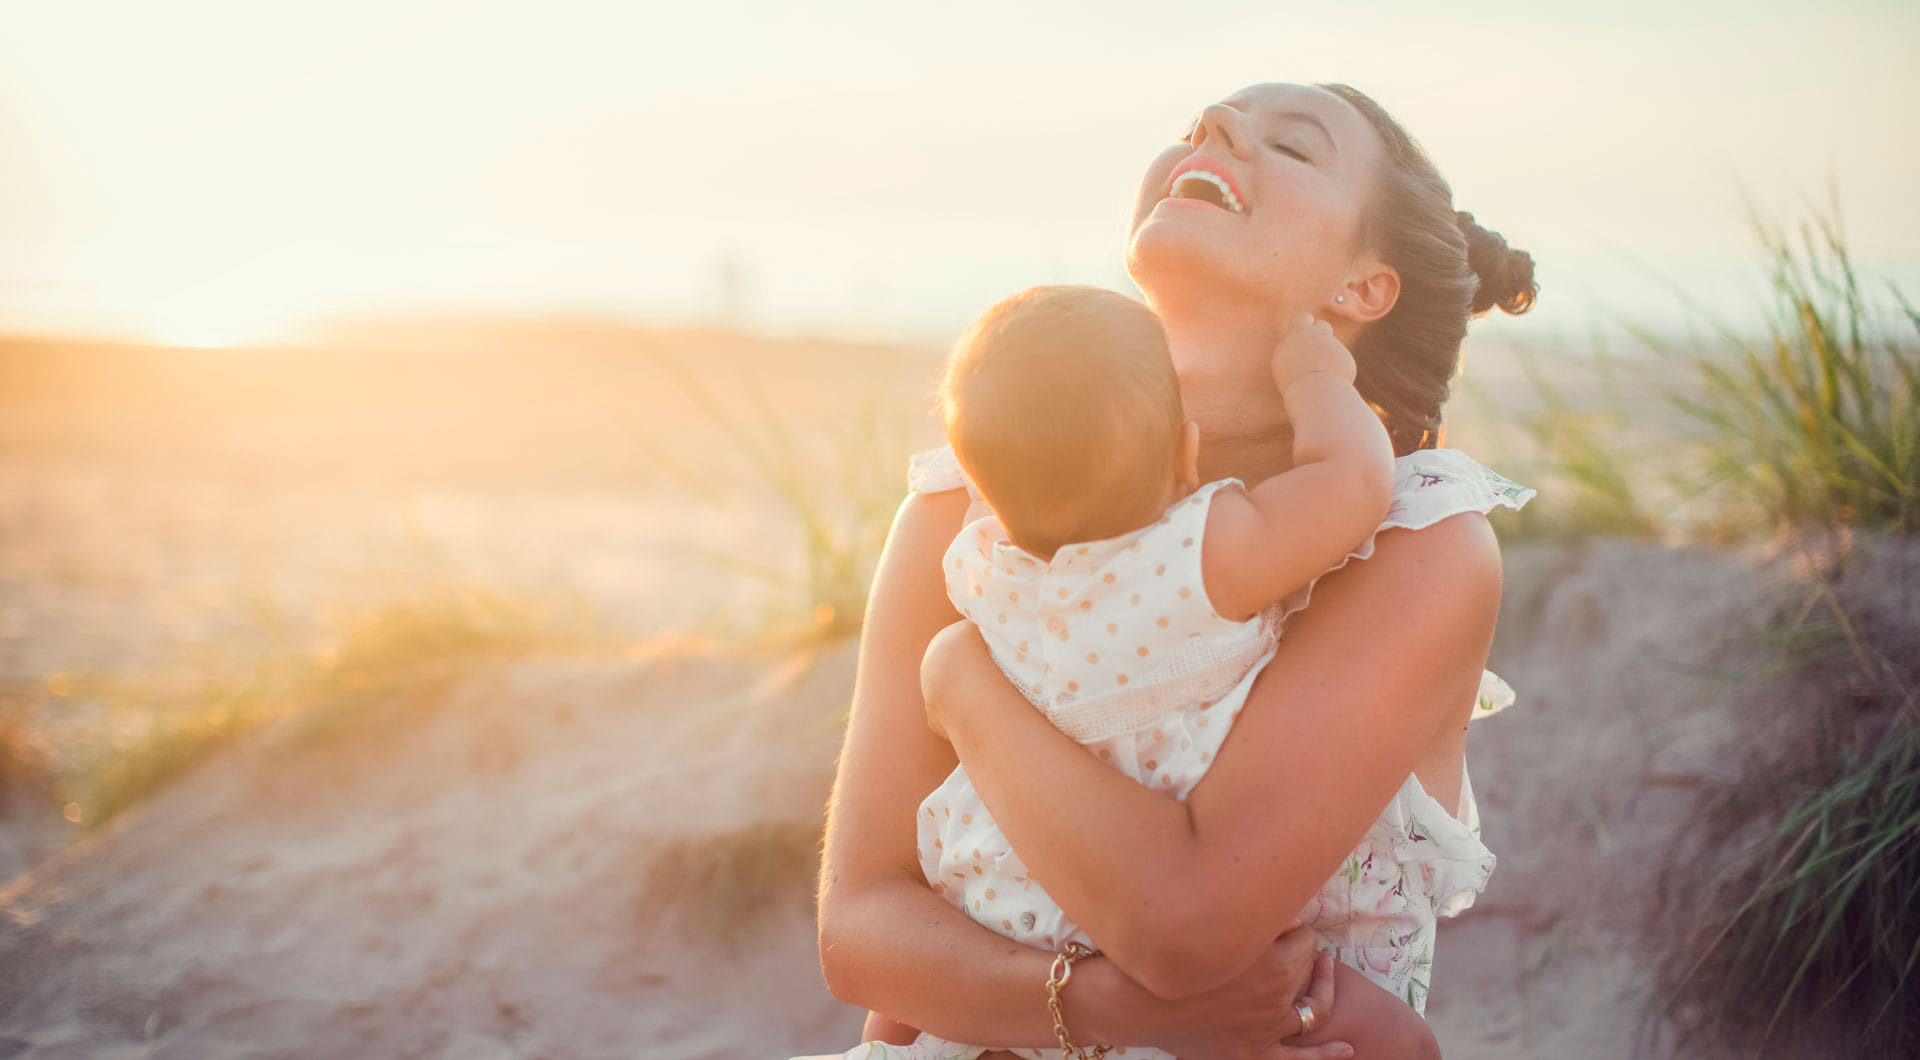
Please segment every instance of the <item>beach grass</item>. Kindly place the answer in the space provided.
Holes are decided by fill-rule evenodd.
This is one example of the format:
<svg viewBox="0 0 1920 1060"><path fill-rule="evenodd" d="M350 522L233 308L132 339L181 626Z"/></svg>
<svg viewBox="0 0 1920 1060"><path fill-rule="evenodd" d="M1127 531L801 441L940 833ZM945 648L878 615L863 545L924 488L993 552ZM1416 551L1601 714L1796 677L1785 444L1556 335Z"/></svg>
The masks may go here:
<svg viewBox="0 0 1920 1060"><path fill-rule="evenodd" d="M1914 913L1920 894L1920 720L1911 683L1889 683L1878 690L1898 700L1866 715L1858 726L1832 727L1813 762L1752 771L1705 807L1704 816L1724 843L1682 890L1693 913L1687 930L1674 938L1662 961L1662 984L1669 1011L1696 1041L1741 1042L1764 1054L1771 1046L1796 1048L1824 1027L1867 1055L1915 1055L1920 1049L1920 1011L1911 1000L1920 987L1920 919Z"/></svg>
<svg viewBox="0 0 1920 1060"><path fill-rule="evenodd" d="M1795 1055L1823 1036L1863 1055L1916 1055L1920 1048L1920 917L1914 916L1920 896L1920 643L1913 620L1916 585L1887 580L1886 570L1912 571L1903 541L1882 540L1891 560L1875 565L1873 546L1799 558L1798 567L1811 570L1806 598L1767 627L1758 646L1763 662L1728 677L1737 684L1777 689L1770 702L1790 713L1756 721L1750 758L1739 777L1711 792L1696 811L1696 837L1668 870L1658 979L1666 1010L1689 1043L1736 1043L1758 1055Z"/></svg>
<svg viewBox="0 0 1920 1060"><path fill-rule="evenodd" d="M66 730L56 785L68 818L89 827L99 826L182 777L216 753L271 723L286 722L288 740L309 741L376 705L404 702L397 692L500 660L555 653L612 653L617 643L597 628L577 601L537 599L506 593L466 580L430 580L371 603L345 609L310 639L270 628L265 642L234 650L206 650L167 672L136 676L97 677L62 675L60 694L93 721Z"/></svg>
<svg viewBox="0 0 1920 1060"><path fill-rule="evenodd" d="M1720 327L1713 351L1679 350L1643 331L1643 338L1658 351L1684 360L1697 373L1698 393L1673 393L1670 400L1691 427L1696 444L1677 449L1687 457L1679 471L1689 490L1712 497L1718 531L1729 537L1793 527L1856 527L1902 534L1920 531L1920 316L1896 285L1869 283L1856 267L1836 213L1829 210L1786 225L1753 213L1751 220L1766 270L1769 313L1765 338L1753 341Z"/></svg>
<svg viewBox="0 0 1920 1060"><path fill-rule="evenodd" d="M908 452L906 418L877 392L867 394L857 411L834 429L800 428L751 380L724 396L685 363L662 351L654 355L685 399L726 439L723 449L746 473L746 485L773 501L776 525L755 550L690 544L689 554L725 573L759 582L767 591L766 604L747 635L755 646L778 653L821 646L859 635L874 567L901 499ZM703 470L661 441L629 427L647 459L691 497L714 506L723 505L731 492L716 490Z"/></svg>
<svg viewBox="0 0 1920 1060"><path fill-rule="evenodd" d="M796 881L813 880L819 866L822 837L820 824L761 820L715 835L672 841L653 861L640 890L636 910L645 931L664 921L686 937L726 946L750 935L789 898L798 907L811 894Z"/></svg>
<svg viewBox="0 0 1920 1060"><path fill-rule="evenodd" d="M1511 525L1510 540L1564 540L1599 536L1650 539L1660 537L1664 521L1650 508L1643 465L1626 447L1629 417L1618 400L1608 362L1601 352L1590 360L1557 359L1546 365L1538 353L1522 353L1518 361L1537 408L1512 418L1511 424L1502 425L1501 404L1471 385L1468 390L1496 431L1507 425L1521 433L1529 456L1517 472L1542 491L1538 499L1502 523ZM1600 397L1598 402L1582 403L1569 399L1563 378Z"/></svg>
<svg viewBox="0 0 1920 1060"><path fill-rule="evenodd" d="M1915 965L1920 959L1920 928L1915 925L1914 900L1920 893L1920 726L1905 724L1890 732L1872 753L1836 768L1831 778L1796 801L1773 831L1745 857L1761 871L1752 892L1722 919L1728 970L1716 999L1723 1014L1742 1007L1741 1000L1772 1000L1766 1030L1797 1012L1844 1004L1865 1018L1860 1030L1870 1038L1883 1038L1890 1055L1911 1055L1920 1044L1910 1007L1917 982Z"/></svg>
<svg viewBox="0 0 1920 1060"><path fill-rule="evenodd" d="M1856 266L1837 215L1829 210L1786 223L1751 214L1761 273L1764 330L1743 330L1698 307L1696 337L1679 340L1626 318L1620 322L1661 370L1613 357L1597 336L1590 357L1545 362L1539 353L1519 359L1537 412L1486 416L1497 429L1504 415L1523 438L1521 468L1546 486L1539 501L1514 521L1515 536L1560 539L1603 536L1715 542L1848 529L1907 534L1920 530L1920 315L1897 285L1868 279ZM1690 304L1683 281L1667 281L1677 302ZM1485 408L1494 403L1468 385L1467 390ZM1639 400L1623 403L1622 390Z"/></svg>
<svg viewBox="0 0 1920 1060"><path fill-rule="evenodd" d="M1920 784L1920 636L1909 605L1868 604L1875 591L1910 600L1915 587L1866 587L1884 576L1859 566L1920 530L1920 316L1897 287L1868 280L1855 265L1835 212L1782 223L1750 216L1763 266L1765 330L1745 332L1701 314L1708 336L1683 343L1628 324L1660 370L1635 371L1627 380L1636 401L1620 401L1606 350L1580 364L1521 359L1537 412L1513 418L1551 501L1518 525L1519 535L1560 539L1606 535L1719 544L1761 540L1783 548L1809 589L1806 599L1768 624L1741 670L1723 675L1731 690L1770 716L1755 719L1755 744L1738 778L1714 787L1698 809L1695 839L1667 871L1655 945L1662 1010L1684 1036L1683 1047L1735 1045L1756 1055L1796 1055L1822 1034L1862 1055L1920 1055ZM1796 689L1789 705L1768 699L1779 686Z"/></svg>

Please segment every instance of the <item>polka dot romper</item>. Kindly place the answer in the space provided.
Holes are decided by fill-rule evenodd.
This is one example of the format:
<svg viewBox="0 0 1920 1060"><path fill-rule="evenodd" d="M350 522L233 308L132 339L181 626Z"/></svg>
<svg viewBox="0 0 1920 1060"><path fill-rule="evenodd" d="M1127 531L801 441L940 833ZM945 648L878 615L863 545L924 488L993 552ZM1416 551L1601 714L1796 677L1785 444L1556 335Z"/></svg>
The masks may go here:
<svg viewBox="0 0 1920 1060"><path fill-rule="evenodd" d="M1127 776L1181 798L1201 779L1230 726L1229 708L1215 719L1216 702L1271 656L1276 641L1273 615L1235 622L1217 615L1207 598L1201 572L1201 546L1211 501L1221 490L1240 488L1234 479L1204 485L1147 527L1118 537L1062 547L1050 560L1039 560L1012 543L991 513L966 526L945 555L945 574L950 600L981 631L998 666L1053 724ZM979 921L1018 941L1056 951L1073 939L1090 943L1031 879L958 769L920 806L920 853L929 883Z"/></svg>

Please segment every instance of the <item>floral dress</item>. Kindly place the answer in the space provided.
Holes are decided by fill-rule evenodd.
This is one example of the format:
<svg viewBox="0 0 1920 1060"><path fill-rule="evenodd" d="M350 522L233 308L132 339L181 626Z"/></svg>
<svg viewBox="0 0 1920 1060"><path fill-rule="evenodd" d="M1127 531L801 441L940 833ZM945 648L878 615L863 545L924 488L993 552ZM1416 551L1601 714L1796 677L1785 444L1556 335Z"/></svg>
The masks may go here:
<svg viewBox="0 0 1920 1060"><path fill-rule="evenodd" d="M1198 586L1198 534L1217 483L1170 509L1165 519L1132 535L1089 545L1102 556L1067 551L1054 571L1004 542L990 514L967 525L944 560L950 596L982 633L1008 678L1060 727L1116 769L1182 800L1202 780L1289 616L1308 605L1311 583L1248 623L1231 623L1213 614ZM1459 816L1449 812L1410 775L1340 868L1305 907L1300 919L1315 930L1322 948L1423 1012L1433 960L1436 920L1468 908L1491 876L1496 859L1481 840L1477 806L1464 771ZM921 861L929 885L984 926L1017 941L1055 951L1074 940L1093 945L1033 880L959 767L916 810ZM1534 494L1453 449L1422 450L1397 459L1393 502L1379 529L1422 529L1456 513L1522 507ZM1236 663L1196 667L1212 684L1184 698L1142 695L1154 686L1191 690L1195 685L1153 680L1156 672L1133 664L1212 637L1226 646L1203 657ZM865 1042L845 1057L963 1060L988 1049L923 1034L910 1046ZM930 494L965 487L985 511L948 449L916 455L908 479L913 490ZM1171 614L1166 638L1153 639L1126 620L1143 605L1153 612L1156 592L1168 604L1198 596L1203 606ZM1499 712L1515 699L1512 690L1491 671L1483 672L1474 718ZM1371 536L1339 565L1373 555ZM1171 1054L1135 1046L1128 1055L1171 1060ZM1063 631L1084 637L1079 644L1067 639L1040 651ZM1056 658L1074 663L1057 676L1048 671ZM1038 1058L1051 1050L1016 1049L1018 1055Z"/></svg>

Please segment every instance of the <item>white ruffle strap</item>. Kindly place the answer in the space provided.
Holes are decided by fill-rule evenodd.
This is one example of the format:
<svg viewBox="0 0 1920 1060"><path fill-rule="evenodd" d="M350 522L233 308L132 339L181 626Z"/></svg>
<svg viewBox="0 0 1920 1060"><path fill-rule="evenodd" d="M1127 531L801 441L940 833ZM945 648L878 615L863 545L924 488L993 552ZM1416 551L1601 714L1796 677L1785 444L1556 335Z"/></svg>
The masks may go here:
<svg viewBox="0 0 1920 1060"><path fill-rule="evenodd" d="M1519 509L1532 499L1536 491L1516 484L1455 449L1420 450L1396 459L1396 480L1390 510L1375 532L1326 573L1343 568L1353 560L1370 558L1378 533L1391 529L1423 529L1451 516L1468 512L1486 513L1497 507ZM1317 579L1281 600L1279 617L1283 620L1306 607Z"/></svg>

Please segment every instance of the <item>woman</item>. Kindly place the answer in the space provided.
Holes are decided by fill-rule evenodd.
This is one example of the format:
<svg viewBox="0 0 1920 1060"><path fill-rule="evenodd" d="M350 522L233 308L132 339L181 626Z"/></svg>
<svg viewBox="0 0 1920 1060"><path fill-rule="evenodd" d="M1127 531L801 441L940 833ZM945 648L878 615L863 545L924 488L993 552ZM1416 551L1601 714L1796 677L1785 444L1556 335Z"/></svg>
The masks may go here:
<svg viewBox="0 0 1920 1060"><path fill-rule="evenodd" d="M1312 933L1288 928L1412 779L1448 813L1465 811L1464 729L1475 704L1501 591L1498 550L1483 514L1378 534L1370 558L1325 577L1258 680L1209 774L1183 803L1120 778L1055 729L1007 683L963 624L945 599L939 561L970 506L965 491L912 495L899 512L875 579L853 711L830 814L820 900L822 968L835 995L952 1040L1042 1046L1055 1043L1055 1021L1041 1002L1053 955L1013 944L969 921L922 882L915 849L914 807L961 760L1000 826L1050 893L1104 948L1076 965L1062 1015L1076 1043L1148 1043L1186 1056L1345 1056L1334 1044L1275 1043L1301 1029L1296 1007L1314 965ZM1161 154L1145 174L1130 233L1128 269L1166 325L1188 414L1203 428L1202 479L1260 480L1285 468L1290 447L1282 408L1264 374L1283 322L1304 311L1326 319L1355 355L1361 392L1384 411L1399 454L1437 444L1441 407L1469 316L1494 306L1521 312L1532 303L1531 260L1451 208L1451 191L1398 125L1368 98L1345 86L1260 85L1206 108L1186 139ZM1206 152L1238 178L1237 210L1169 197L1168 175L1193 152ZM901 1027L876 1015L867 1037L897 1037ZM1379 988L1343 978L1341 991Z"/></svg>

